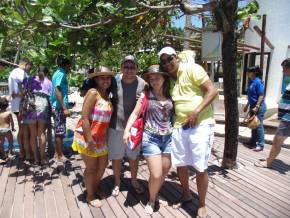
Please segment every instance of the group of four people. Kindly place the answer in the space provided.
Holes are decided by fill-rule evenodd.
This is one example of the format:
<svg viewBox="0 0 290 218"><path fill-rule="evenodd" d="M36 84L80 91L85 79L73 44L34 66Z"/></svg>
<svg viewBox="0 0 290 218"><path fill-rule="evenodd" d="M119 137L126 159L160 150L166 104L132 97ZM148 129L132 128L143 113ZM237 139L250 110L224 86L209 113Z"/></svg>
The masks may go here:
<svg viewBox="0 0 290 218"><path fill-rule="evenodd" d="M182 188L182 195L175 205L178 209L181 204L193 200L189 187L188 165L193 166L197 172L196 180L199 197L199 204L198 215L202 217L207 214L205 203L205 199L208 183L208 175L206 171L213 141L214 131L214 121L211 103L217 95L217 91L204 69L197 64L181 62L174 49L170 47L165 47L159 53L160 65L151 65L144 74L143 79L137 75L139 66L135 57L129 55L124 58L121 64L121 74L116 75L107 67L98 67L88 76L94 80L95 86L87 92L84 99L82 115L76 127L73 145L73 149L82 154L86 167L84 175L88 203L98 208L103 204L94 196L98 191L98 186L108 162L108 158L112 162L115 184L111 194L116 197L120 192L122 160L124 156L128 157L131 174L131 185L137 193L143 193L143 186L137 181L138 157L141 149L147 162L150 174L149 183L149 201L145 208L146 214L152 214L159 199L158 193L172 164L177 170ZM130 129L139 114L145 97L148 101L146 113L144 119L145 127L141 145L132 151L128 145L131 133Z"/></svg>

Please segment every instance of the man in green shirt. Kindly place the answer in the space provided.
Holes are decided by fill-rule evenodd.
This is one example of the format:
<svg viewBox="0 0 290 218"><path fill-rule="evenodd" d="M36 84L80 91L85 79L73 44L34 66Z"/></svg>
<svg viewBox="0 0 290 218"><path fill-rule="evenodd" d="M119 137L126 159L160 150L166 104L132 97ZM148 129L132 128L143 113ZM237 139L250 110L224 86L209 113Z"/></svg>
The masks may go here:
<svg viewBox="0 0 290 218"><path fill-rule="evenodd" d="M191 62L185 63L181 62L173 48L169 47L164 47L159 53L161 67L172 76L175 81L171 91L172 98L175 106L176 119L172 136L173 147L171 157L173 166L177 167L177 172L183 191L181 198L174 207L180 207L181 204L192 200L192 196L190 193L188 181L188 165L193 166L197 172L196 180L199 198L199 203L198 216L203 217L207 216L207 211L205 203L205 199L208 185L208 177L207 170L209 157L213 143L214 127L215 122L213 116L213 112L211 104L217 94L217 91L206 72L201 66Z"/></svg>

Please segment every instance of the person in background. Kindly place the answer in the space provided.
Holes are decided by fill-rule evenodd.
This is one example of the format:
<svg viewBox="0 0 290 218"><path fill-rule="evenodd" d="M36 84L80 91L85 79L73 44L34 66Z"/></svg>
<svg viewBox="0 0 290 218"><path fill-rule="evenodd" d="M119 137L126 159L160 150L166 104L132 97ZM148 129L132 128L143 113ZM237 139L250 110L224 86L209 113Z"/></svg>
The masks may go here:
<svg viewBox="0 0 290 218"><path fill-rule="evenodd" d="M67 75L70 71L71 65L71 61L64 57L59 57L57 61L58 68L55 72L52 77L52 93L50 99L52 108L52 112L54 121L55 143L55 159L59 162L65 163L69 160L64 156L63 151L63 138L66 132L66 118L70 116L71 114L68 108L68 88L69 90Z"/></svg>
<svg viewBox="0 0 290 218"><path fill-rule="evenodd" d="M262 74L261 70L259 66L255 66L253 67L249 67L247 71L249 79L248 90L247 89L248 102L245 106L244 108L244 112L246 112L250 110L249 112L250 116L254 114L256 114L260 122L260 124L257 129L252 129L251 139L247 143L250 148L254 148L253 150L257 152L262 151L264 148L264 127L263 125L264 115L266 111L266 105L264 101L264 94L265 90L263 81L258 77Z"/></svg>
<svg viewBox="0 0 290 218"><path fill-rule="evenodd" d="M14 126L14 124L11 112L6 110L8 107L9 103L7 99L3 97L0 97L0 163L6 162L6 158L7 158L4 152L4 146L3 148L5 138L7 138L9 146L8 149L8 157L12 157L11 156L13 153L13 138L12 131L15 131Z"/></svg>
<svg viewBox="0 0 290 218"><path fill-rule="evenodd" d="M255 166L259 167L270 168L272 165L274 160L276 159L280 152L283 144L287 137L290 137L290 58L284 60L281 64L281 65L283 69L283 75L282 94L278 107L278 118L280 121L280 123L278 127L274 137L272 146L269 155L267 159L260 159L257 163L256 161Z"/></svg>
<svg viewBox="0 0 290 218"><path fill-rule="evenodd" d="M174 113L173 108L173 103L170 96L169 90L170 80L168 74L160 70L159 65L152 65L147 70L143 77L148 82L149 86L148 90L145 91L136 104L135 108L128 120L123 136L124 144L128 144L131 133L130 132L131 127L140 114L142 105L145 95L148 97L147 110L144 119L145 127L142 139L142 150L148 166L150 174L149 181L149 195L150 193L149 201L145 207L145 211L148 215L152 214L155 208L155 204L158 199L158 193L171 166L171 140L172 126L171 121ZM161 203L166 203L162 199Z"/></svg>
<svg viewBox="0 0 290 218"><path fill-rule="evenodd" d="M80 92L80 96L83 97L84 97L89 89L94 87L95 83L94 84L94 80L95 79L91 78L91 74L94 73L94 68L90 68L88 71L88 78L84 80L84 81L81 88Z"/></svg>
<svg viewBox="0 0 290 218"><path fill-rule="evenodd" d="M118 196L120 188L121 180L121 171L122 161L125 155L128 157L130 166L131 176L131 184L134 189L136 193L140 194L144 192L142 185L138 182L137 178L138 164L138 157L140 152L140 148L138 148L133 151L128 148L123 142L123 136L127 121L129 117L134 109L137 100L137 98L144 89L145 85L145 81L141 78L136 75L139 69L137 59L133 56L128 54L123 60L121 66L121 75L116 75L117 88L117 92L113 98L113 113L108 134L109 159L112 160L112 166L114 175L115 183L112 193L112 196Z"/></svg>
<svg viewBox="0 0 290 218"><path fill-rule="evenodd" d="M112 82L114 73L108 67L100 66L95 69L95 71L89 75L95 83L94 88L90 88L85 97L82 110L82 116L77 125L74 136L74 140L72 146L73 150L74 150L81 154L86 167L84 173L84 180L87 192L86 200L92 207L101 207L102 204L100 200L95 197L99 183L103 175L108 162L107 133L108 128L113 109L109 96L110 90L112 86Z"/></svg>
<svg viewBox="0 0 290 218"><path fill-rule="evenodd" d="M47 121L51 118L49 113L50 107L49 98L51 94L52 88L52 84L50 80L46 76L48 73L48 69L43 66L39 66L38 70L37 75L24 79L24 87L29 85L31 86L31 90L34 96L35 103L35 110L32 111L25 115L24 114L23 123L27 124L29 129L29 135L30 139L29 142L30 148L33 152L34 156L34 161L38 164L39 160L41 165L49 163L48 162L47 156L45 152L46 142L45 132L47 125ZM40 153L40 161L37 153L39 153L37 146L37 137L39 143Z"/></svg>
<svg viewBox="0 0 290 218"><path fill-rule="evenodd" d="M182 197L175 203L174 207L179 208L183 203L192 201L192 196L189 187L188 165L193 166L196 170L196 179L199 201L199 207L197 213L198 217L206 217L208 213L205 202L208 184L208 175L207 171L209 158L214 138L214 126L215 122L211 105L218 92L209 78L206 71L199 64L191 63L181 62L177 55L175 50L171 47L165 47L158 53L160 60L160 64L163 70L171 75L175 82L172 86L171 95L175 108L176 118L172 134L172 151L171 153L172 165L177 168L177 172L182 188Z"/></svg>
<svg viewBox="0 0 290 218"><path fill-rule="evenodd" d="M21 116L20 118L19 110L20 102L24 94L23 91L22 87L23 81L26 77L28 77L27 73L31 70L32 66L32 63L27 59L21 59L19 63L19 67L11 71L9 75L8 82L9 89L9 93L12 99L11 102L11 111L16 115L19 129L18 130L17 138L20 150L20 157L23 158L25 157L24 144L24 136L23 134L25 126L21 121Z"/></svg>

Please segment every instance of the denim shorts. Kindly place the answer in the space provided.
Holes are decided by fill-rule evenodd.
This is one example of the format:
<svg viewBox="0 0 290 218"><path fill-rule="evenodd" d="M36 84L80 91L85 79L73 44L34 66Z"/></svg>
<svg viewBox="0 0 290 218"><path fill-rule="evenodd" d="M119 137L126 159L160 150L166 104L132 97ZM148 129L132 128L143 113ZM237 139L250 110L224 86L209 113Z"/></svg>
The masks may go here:
<svg viewBox="0 0 290 218"><path fill-rule="evenodd" d="M143 133L142 144L143 155L145 156L149 156L163 154L170 154L172 149L172 139L171 134L165 135L161 135L153 133L150 132L145 130Z"/></svg>
<svg viewBox="0 0 290 218"><path fill-rule="evenodd" d="M280 123L277 129L276 134L277 135L284 137L290 137L290 122L286 121L280 121Z"/></svg>

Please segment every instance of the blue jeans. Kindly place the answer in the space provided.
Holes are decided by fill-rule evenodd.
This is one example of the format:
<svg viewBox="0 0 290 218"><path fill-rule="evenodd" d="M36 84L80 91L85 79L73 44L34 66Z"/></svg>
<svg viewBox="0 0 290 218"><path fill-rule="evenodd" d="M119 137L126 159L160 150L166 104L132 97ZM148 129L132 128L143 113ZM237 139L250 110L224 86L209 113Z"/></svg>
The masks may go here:
<svg viewBox="0 0 290 218"><path fill-rule="evenodd" d="M264 115L266 111L266 104L263 102L260 106L260 107L257 114L259 121L260 119L260 124L258 128L252 130L252 132L250 142L251 144L259 146L263 148L264 148L264 142L265 144L264 137L264 127L263 125ZM256 106L254 105L249 107L251 108L250 109L254 108Z"/></svg>

